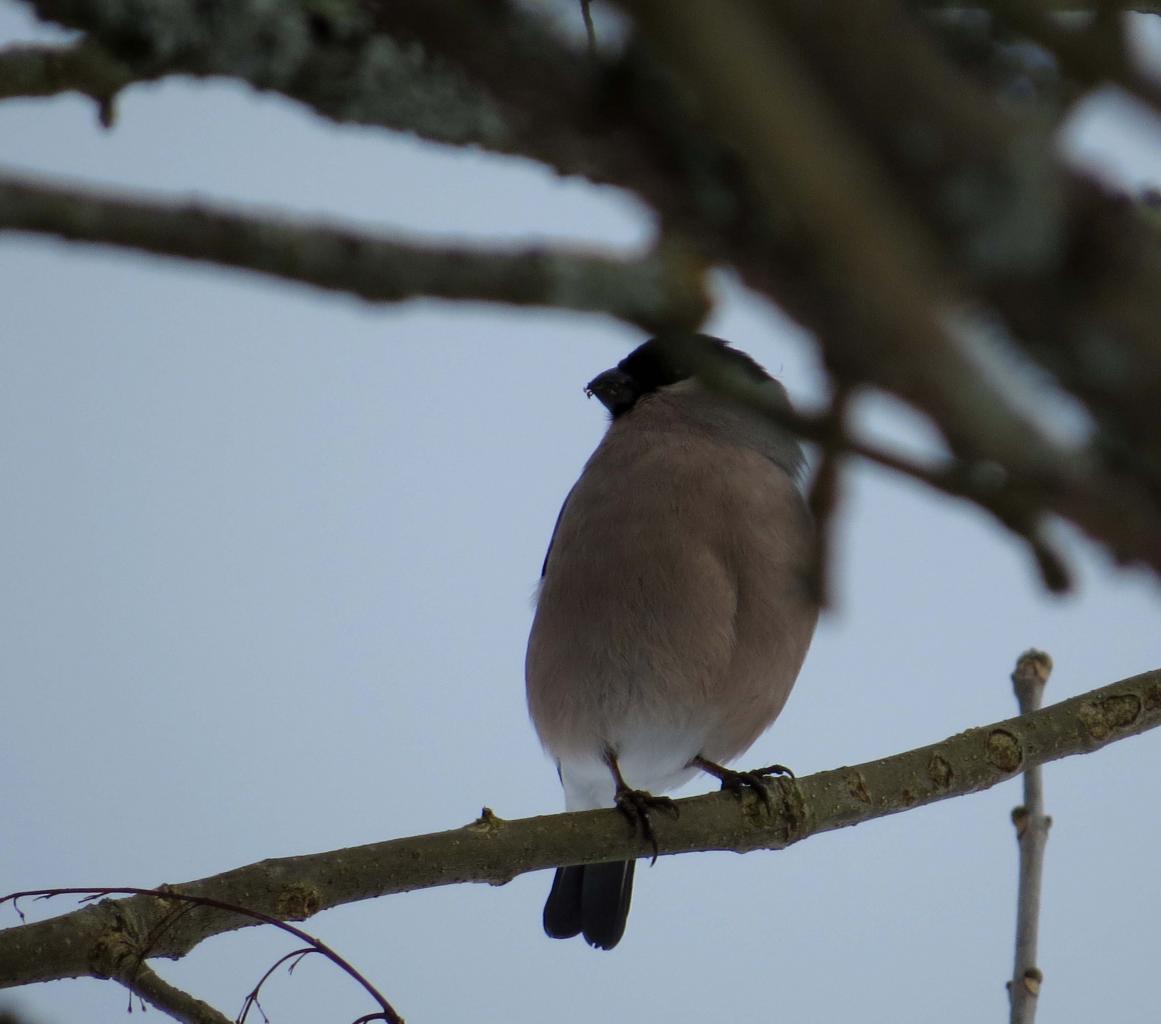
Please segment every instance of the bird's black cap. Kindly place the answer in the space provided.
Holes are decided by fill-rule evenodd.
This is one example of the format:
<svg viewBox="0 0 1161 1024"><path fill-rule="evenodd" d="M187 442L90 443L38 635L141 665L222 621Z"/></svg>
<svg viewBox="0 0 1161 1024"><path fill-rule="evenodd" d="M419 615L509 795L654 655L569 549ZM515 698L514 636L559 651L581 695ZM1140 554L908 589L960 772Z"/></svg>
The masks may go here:
<svg viewBox="0 0 1161 1024"><path fill-rule="evenodd" d="M726 374L742 372L751 382L760 383L771 379L765 370L747 354L733 348L723 339L703 334L674 333L657 336L642 344L611 369L600 374L586 385L585 390L588 395L597 397L615 418L629 411L640 398L662 388L696 376L701 377L711 384Z"/></svg>

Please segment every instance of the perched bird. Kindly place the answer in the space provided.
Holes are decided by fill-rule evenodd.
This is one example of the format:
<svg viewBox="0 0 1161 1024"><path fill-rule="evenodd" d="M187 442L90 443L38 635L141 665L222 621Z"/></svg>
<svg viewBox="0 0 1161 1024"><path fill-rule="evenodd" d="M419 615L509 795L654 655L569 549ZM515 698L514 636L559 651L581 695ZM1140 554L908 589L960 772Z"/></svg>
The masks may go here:
<svg viewBox="0 0 1161 1024"><path fill-rule="evenodd" d="M701 769L732 787L758 782L752 773L733 772L721 765L745 751L779 714L792 688L813 634L818 612L810 584L814 530L799 484L804 455L776 416L790 407L784 388L747 355L707 335L675 334L651 339L585 386L612 413L608 430L564 502L546 556L525 662L529 712L542 744L555 761L569 811L619 806L650 833L648 807L666 800L651 795L681 786ZM556 939L582 934L591 945L609 950L621 939L628 914L635 861L559 868L544 910L544 931Z"/></svg>

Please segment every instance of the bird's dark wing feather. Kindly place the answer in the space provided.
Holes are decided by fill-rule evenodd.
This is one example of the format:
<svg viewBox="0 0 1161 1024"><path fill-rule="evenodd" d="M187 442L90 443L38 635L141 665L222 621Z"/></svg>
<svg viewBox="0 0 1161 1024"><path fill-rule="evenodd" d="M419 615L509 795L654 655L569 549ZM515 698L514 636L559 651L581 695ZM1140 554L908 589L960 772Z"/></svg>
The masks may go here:
<svg viewBox="0 0 1161 1024"><path fill-rule="evenodd" d="M556 519L554 526L542 565L541 579L543 579L546 573L548 562L564 512L573 493L576 487L575 483L566 496Z"/></svg>

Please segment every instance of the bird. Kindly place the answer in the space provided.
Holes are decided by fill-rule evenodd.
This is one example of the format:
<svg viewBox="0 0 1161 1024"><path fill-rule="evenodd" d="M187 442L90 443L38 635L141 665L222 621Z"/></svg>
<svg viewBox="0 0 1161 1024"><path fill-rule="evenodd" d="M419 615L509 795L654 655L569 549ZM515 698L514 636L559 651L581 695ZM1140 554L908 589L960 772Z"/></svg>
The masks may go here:
<svg viewBox="0 0 1161 1024"><path fill-rule="evenodd" d="M746 353L711 335L671 332L652 337L584 387L610 414L607 430L562 504L544 560L525 660L526 692L530 717L543 747L556 764L568 812L617 806L654 842L649 810L673 805L663 795L704 770L735 791L782 766L746 773L725 768L771 725L782 709L801 668L817 622L814 525L803 491L804 454L785 424L791 407L784 387ZM630 905L635 861L559 867L543 912L544 931L552 938L582 936L593 947L612 950L623 936Z"/></svg>

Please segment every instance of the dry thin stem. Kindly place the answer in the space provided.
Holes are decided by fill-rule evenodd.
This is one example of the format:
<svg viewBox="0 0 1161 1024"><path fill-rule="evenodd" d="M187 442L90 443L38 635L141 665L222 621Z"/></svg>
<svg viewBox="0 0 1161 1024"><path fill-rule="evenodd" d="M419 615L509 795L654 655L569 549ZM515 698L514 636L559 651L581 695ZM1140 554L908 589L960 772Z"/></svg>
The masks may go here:
<svg viewBox="0 0 1161 1024"><path fill-rule="evenodd" d="M1033 765L1023 775L1024 804L1014 809L1012 816L1015 825L1019 851L1019 871L1015 952L1013 976L1008 985L1010 1004L1010 1024L1033 1024L1043 977L1037 963L1038 932L1044 853L1051 821L1044 813L1041 768ZM1037 711L1041 706L1044 689L1052 669L1052 659L1044 652L1030 649L1019 658L1011 677L1022 716Z"/></svg>
<svg viewBox="0 0 1161 1024"><path fill-rule="evenodd" d="M256 1008L262 1016L266 1017L259 1001L259 996L264 985L276 972L283 964L290 963L286 973L291 973L302 959L311 953L318 952L313 948L307 948L292 951L277 960L262 976L245 998L242 1008L237 1017L235 1024L244 1024L252 1008Z"/></svg>
<svg viewBox="0 0 1161 1024"><path fill-rule="evenodd" d="M207 937L243 927L263 917L301 919L326 908L397 892L472 881L501 884L525 872L570 864L601 862L648 855L652 848L613 809L504 821L486 809L480 819L461 829L318 854L268 860L179 886L182 897L208 897L231 910L195 909L156 934L156 923L172 911L173 899L149 895L109 901L55 918L0 931L0 987L95 974L100 951L114 942L141 949L140 936L155 934L150 955L179 959ZM1026 715L963 732L932 745L892 756L775 784L769 810L756 796L740 802L733 794L716 793L680 801L681 818L662 821L655 838L661 855L711 850L780 849L813 835L986 789L1046 761L1089 751L1161 725L1161 668ZM249 907L245 919L233 907Z"/></svg>

